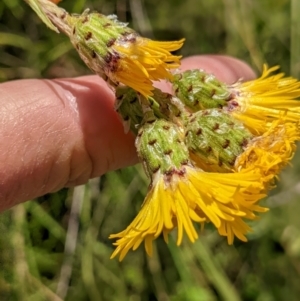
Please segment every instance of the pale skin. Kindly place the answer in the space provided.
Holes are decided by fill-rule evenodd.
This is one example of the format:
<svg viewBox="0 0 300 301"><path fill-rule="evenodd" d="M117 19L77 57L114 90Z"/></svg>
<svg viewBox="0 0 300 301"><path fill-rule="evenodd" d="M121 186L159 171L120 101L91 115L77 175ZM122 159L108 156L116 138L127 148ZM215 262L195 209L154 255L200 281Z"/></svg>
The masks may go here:
<svg viewBox="0 0 300 301"><path fill-rule="evenodd" d="M17 204L42 195L59 190L64 187L69 187L85 183L91 178L100 176L107 172L134 164L138 162L132 134L125 134L120 120L114 109L114 94L98 76L87 76L69 79L43 80L37 79L13 81L0 84L0 188L0 212ZM208 55L188 57L182 61L181 70L202 68L228 83L232 83L240 79L247 80L255 78L255 74L251 68L243 62L232 57ZM163 83L157 83L162 88L167 90L167 85Z"/></svg>

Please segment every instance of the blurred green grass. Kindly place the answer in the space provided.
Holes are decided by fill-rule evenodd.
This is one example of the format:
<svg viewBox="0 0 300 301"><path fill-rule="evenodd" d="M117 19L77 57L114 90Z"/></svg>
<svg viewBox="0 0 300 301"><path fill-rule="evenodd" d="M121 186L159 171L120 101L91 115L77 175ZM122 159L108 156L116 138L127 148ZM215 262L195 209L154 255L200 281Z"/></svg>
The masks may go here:
<svg viewBox="0 0 300 301"><path fill-rule="evenodd" d="M236 242L232 247L211 228L206 229L199 240L193 246L187 241L178 249L172 238L168 246L159 238L152 258L148 258L142 248L129 254L122 263L108 259L113 249L108 236L125 228L138 211L147 188L147 181L140 166L132 167L107 174L100 179L91 180L87 185L45 196L18 206L0 215L0 300L25 301L62 300L83 301L88 300L145 301L188 301L233 300L258 301L281 300L298 301L300 294L300 209L299 194L300 158L298 152L293 161L294 169L288 167L283 173L277 188L265 202L272 209L255 223L248 243ZM299 9L297 0L258 1L218 0L203 1L189 0L160 1L156 0L105 1L99 0L65 0L60 4L71 12L79 12L88 7L107 14L115 14L146 36L169 40L185 37L186 41L181 53L185 56L201 53L215 53L235 56L246 61L259 73L263 63L267 63L271 66L279 64L284 72L299 77ZM65 37L48 30L22 0L3 0L0 4L0 81L37 77L71 77L90 73Z"/></svg>

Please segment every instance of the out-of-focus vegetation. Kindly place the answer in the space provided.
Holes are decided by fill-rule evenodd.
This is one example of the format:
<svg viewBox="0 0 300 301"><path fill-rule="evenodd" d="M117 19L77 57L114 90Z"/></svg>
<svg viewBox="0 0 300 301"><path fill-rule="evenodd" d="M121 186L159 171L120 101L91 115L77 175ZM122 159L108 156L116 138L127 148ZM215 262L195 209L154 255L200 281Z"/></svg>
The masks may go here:
<svg viewBox="0 0 300 301"><path fill-rule="evenodd" d="M153 258L148 258L142 248L129 254L122 263L108 259L113 249L108 236L125 228L138 211L147 188L147 180L139 166L109 173L101 178L90 181L87 185L45 196L18 206L0 215L0 300L25 301L62 300L83 301L87 300L132 301L186 301L243 300L247 301L300 300L300 190L298 182L300 178L300 158L298 153L293 162L294 168L287 168L282 175L278 187L265 202L272 209L253 225L254 230L247 243L237 242L232 247L211 228L206 229L194 246L186 240L178 249L172 239L168 245L158 238ZM145 36L168 40L186 37L186 42L181 52L184 56L202 53L213 53L233 55L248 62L258 71L264 62L270 65L280 64L284 72L299 76L298 70L300 34L297 1L281 0L242 1L234 0L211 0L207 1L185 0L160 1L156 0L65 0L60 4L71 12L80 12L88 7L106 14L116 14ZM66 38L47 29L22 0L1 0L0 5L0 81L22 78L76 76L90 73L81 61Z"/></svg>

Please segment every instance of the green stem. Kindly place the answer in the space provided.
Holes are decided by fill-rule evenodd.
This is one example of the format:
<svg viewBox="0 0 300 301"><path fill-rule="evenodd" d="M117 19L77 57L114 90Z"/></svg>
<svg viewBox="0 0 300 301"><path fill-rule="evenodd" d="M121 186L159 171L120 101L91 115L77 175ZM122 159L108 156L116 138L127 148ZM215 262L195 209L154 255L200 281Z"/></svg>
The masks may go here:
<svg viewBox="0 0 300 301"><path fill-rule="evenodd" d="M194 252L195 256L201 265L205 273L220 295L224 301L241 301L240 297L234 287L225 274L222 267L213 259L213 255L205 244L199 240L195 244Z"/></svg>
<svg viewBox="0 0 300 301"><path fill-rule="evenodd" d="M300 76L300 60L299 56L300 52L300 21L299 17L300 5L300 1L298 0L291 0L291 53L290 68L290 72L292 76L299 78Z"/></svg>

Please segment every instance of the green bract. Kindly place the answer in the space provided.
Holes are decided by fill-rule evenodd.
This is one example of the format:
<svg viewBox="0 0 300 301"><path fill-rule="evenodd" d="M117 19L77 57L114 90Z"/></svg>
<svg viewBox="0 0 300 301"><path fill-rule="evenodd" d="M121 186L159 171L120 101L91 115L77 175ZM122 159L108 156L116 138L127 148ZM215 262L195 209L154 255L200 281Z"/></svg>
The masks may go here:
<svg viewBox="0 0 300 301"><path fill-rule="evenodd" d="M97 13L88 13L88 11L79 16L73 15L67 20L71 28L70 40L87 66L96 73L104 77L113 72L118 60L120 59L120 55L110 47L119 39L127 40L137 35L132 29L126 27L127 24L119 22L115 15L107 16Z"/></svg>
<svg viewBox="0 0 300 301"><path fill-rule="evenodd" d="M187 148L184 143L183 133L179 127L172 123L162 119L158 119L152 122L145 123L139 131L136 142L136 146L138 151L138 154L144 164L147 174L152 178L153 174L159 171L163 174L171 174L180 170L183 165L189 163L189 153Z"/></svg>
<svg viewBox="0 0 300 301"><path fill-rule="evenodd" d="M212 109L196 112L190 116L188 125L186 126L185 142L190 151L194 153L207 164L218 165L230 169L232 169L236 159L243 151L252 137L252 134L244 126L241 122L237 121L228 114L219 109Z"/></svg>
<svg viewBox="0 0 300 301"><path fill-rule="evenodd" d="M116 110L120 115L123 121L125 130L127 132L129 128L133 133L137 134L139 126L140 126L143 120L143 114L142 107L140 103L139 96L136 91L128 87L118 87L116 90Z"/></svg>
<svg viewBox="0 0 300 301"><path fill-rule="evenodd" d="M202 70L194 69L196 70L189 70L179 74L175 75L172 81L175 94L185 105L193 111L196 111L209 108L220 108L226 105L231 93L225 84L215 78L215 75L209 74Z"/></svg>

